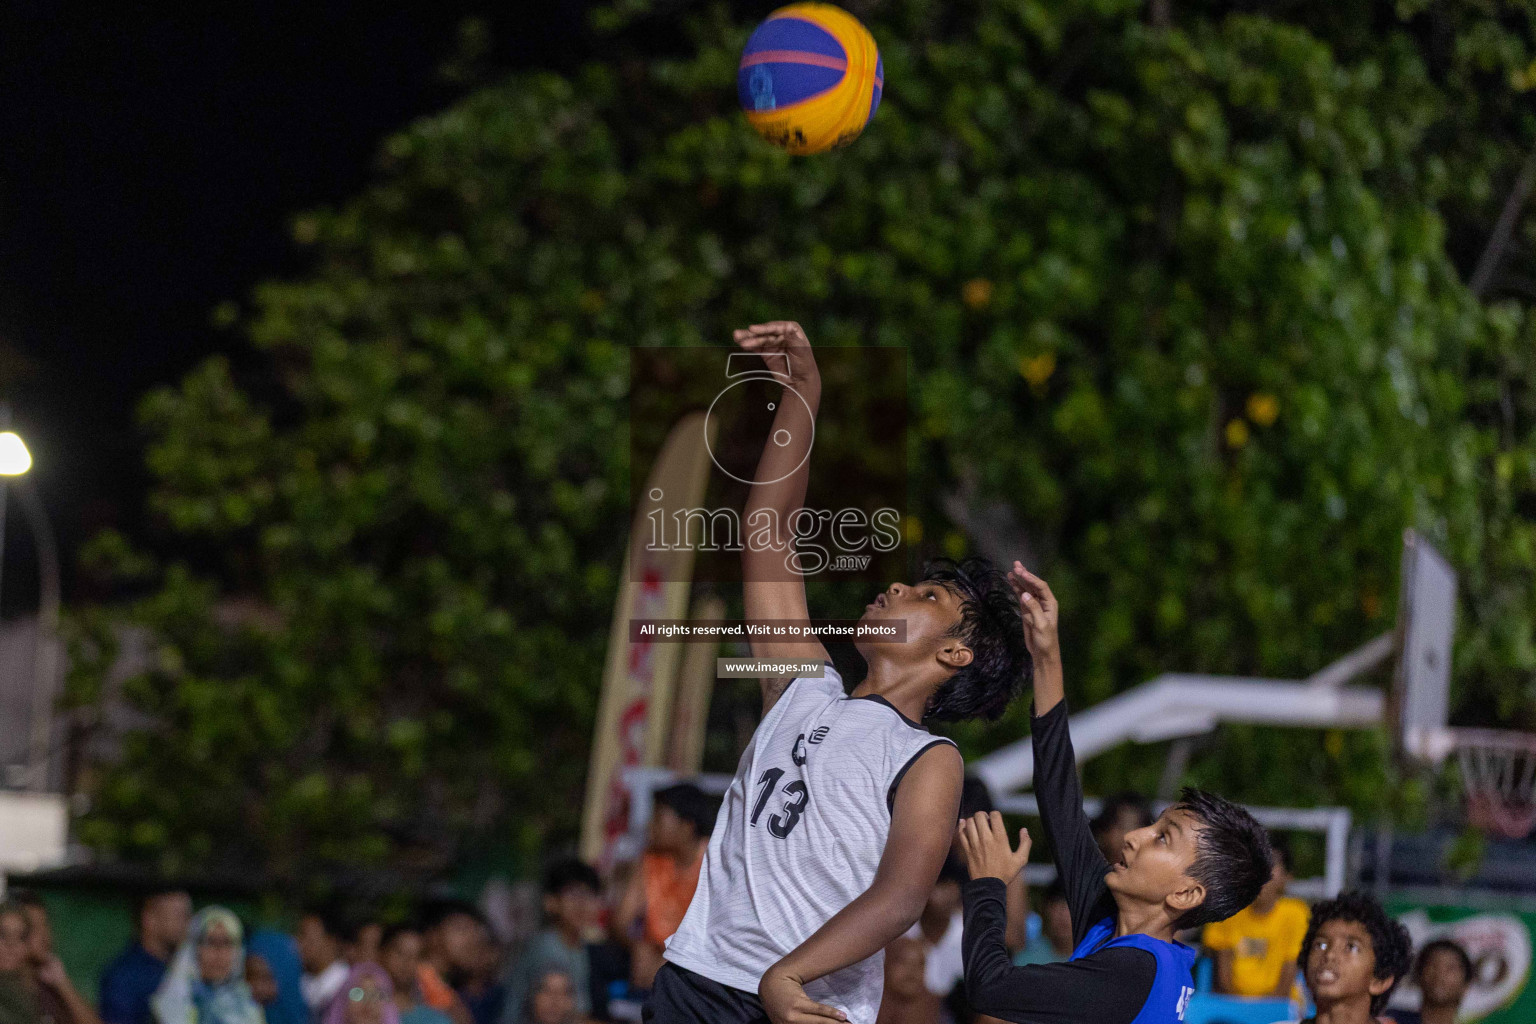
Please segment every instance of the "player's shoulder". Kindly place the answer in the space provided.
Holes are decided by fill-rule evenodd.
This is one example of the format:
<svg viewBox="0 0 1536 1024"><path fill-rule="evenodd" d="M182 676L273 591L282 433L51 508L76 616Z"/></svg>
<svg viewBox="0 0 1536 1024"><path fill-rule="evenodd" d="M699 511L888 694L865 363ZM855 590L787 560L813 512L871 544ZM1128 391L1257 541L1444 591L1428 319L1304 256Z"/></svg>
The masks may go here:
<svg viewBox="0 0 1536 1024"><path fill-rule="evenodd" d="M823 660L821 664L819 673L807 673L794 677L787 686L783 699L794 701L808 698L822 700L842 698L845 694L843 677L831 660Z"/></svg>

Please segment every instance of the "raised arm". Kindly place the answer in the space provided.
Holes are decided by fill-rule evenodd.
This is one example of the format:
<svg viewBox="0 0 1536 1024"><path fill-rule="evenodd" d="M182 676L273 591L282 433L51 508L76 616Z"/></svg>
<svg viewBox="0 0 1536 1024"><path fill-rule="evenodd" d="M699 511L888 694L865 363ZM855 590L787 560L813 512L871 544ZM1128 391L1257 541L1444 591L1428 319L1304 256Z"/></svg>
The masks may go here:
<svg viewBox="0 0 1536 1024"><path fill-rule="evenodd" d="M1111 910L1103 879L1109 868L1095 841L1083 805L1083 796L1068 727L1058 635L1059 606L1047 583L1016 562L1007 576L1019 600L1026 642L1033 658L1035 704L1031 732L1035 766L1034 787L1044 831L1054 850L1057 868L1070 907L1075 941L1080 941L1089 928Z"/></svg>
<svg viewBox="0 0 1536 1024"><path fill-rule="evenodd" d="M786 620L809 625L804 576L793 569L795 549L791 523L804 504L809 473L808 450L814 439L815 416L821 395L821 380L809 342L798 322L776 321L735 331L734 340L744 351L764 355L773 371L787 370L789 379L780 398L743 514L743 587L745 616L749 620ZM819 662L830 660L823 644L815 639L784 640L752 638L750 642L754 658L789 658ZM792 677L762 679L763 713L767 714ZM805 401L794 400L791 390ZM761 547L753 541L769 540ZM775 439L789 439L781 446Z"/></svg>
<svg viewBox="0 0 1536 1024"><path fill-rule="evenodd" d="M764 974L758 990L766 1012L775 1024L826 1024L827 1019L844 1019L840 1011L813 1002L804 992L804 984L866 959L908 930L920 917L953 840L952 824L958 815L964 764L956 748L948 742L937 742L917 757L898 787L892 810L892 821L885 849L870 887Z"/></svg>
<svg viewBox="0 0 1536 1024"><path fill-rule="evenodd" d="M959 838L971 878L964 888L964 928L962 942L967 1003L976 1011L1000 1019L1028 1024L1130 1024L1140 1012L1154 979L1155 961L1151 955L1139 949L1112 948L1066 964L1014 966L1005 941L1005 885L1017 878L1026 863L1032 842L1027 830L1020 830L1018 851L1011 849L1000 812L981 813L960 823Z"/></svg>

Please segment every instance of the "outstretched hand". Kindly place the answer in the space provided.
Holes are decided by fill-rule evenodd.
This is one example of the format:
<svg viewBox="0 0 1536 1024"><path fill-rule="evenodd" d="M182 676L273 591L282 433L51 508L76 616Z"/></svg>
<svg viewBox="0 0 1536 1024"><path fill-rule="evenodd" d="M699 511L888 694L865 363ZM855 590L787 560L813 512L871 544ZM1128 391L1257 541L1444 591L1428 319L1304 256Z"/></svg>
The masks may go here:
<svg viewBox="0 0 1536 1024"><path fill-rule="evenodd" d="M756 324L733 332L734 341L743 350L763 355L768 362L770 371L779 372L781 368L775 363L788 362L783 371L788 373L790 385L798 387L819 380L819 374L808 338L800 324L792 321L772 321L764 324ZM767 358L782 353L784 360Z"/></svg>
<svg viewBox="0 0 1536 1024"><path fill-rule="evenodd" d="M1027 864L1033 841L1026 827L1019 830L1019 849L1013 851L1000 811L981 812L960 821L957 832L965 862L971 878L997 878L1006 883L1011 882Z"/></svg>
<svg viewBox="0 0 1536 1024"><path fill-rule="evenodd" d="M1026 645L1037 666L1042 662L1050 662L1059 658L1058 632L1058 603L1048 584L1028 571L1017 559L1006 576L1019 602Z"/></svg>

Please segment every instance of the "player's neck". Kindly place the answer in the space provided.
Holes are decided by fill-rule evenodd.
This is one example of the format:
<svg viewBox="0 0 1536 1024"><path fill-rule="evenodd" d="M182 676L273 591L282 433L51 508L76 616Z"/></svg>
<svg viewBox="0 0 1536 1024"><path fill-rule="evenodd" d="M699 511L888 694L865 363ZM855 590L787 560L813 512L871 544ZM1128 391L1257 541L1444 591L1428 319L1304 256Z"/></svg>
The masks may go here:
<svg viewBox="0 0 1536 1024"><path fill-rule="evenodd" d="M1167 942L1174 941L1177 930L1162 905L1152 906L1122 898L1117 894L1115 898L1118 912L1116 921L1115 938L1136 934L1142 934Z"/></svg>
<svg viewBox="0 0 1536 1024"><path fill-rule="evenodd" d="M1359 996L1346 998L1325 1006L1318 1006L1314 1018L1315 1024L1374 1024L1375 1017L1371 1012L1371 997L1368 992Z"/></svg>
<svg viewBox="0 0 1536 1024"><path fill-rule="evenodd" d="M930 698L940 684L931 679L932 665L926 663L920 666L905 665L879 660L870 660L867 677L851 692L854 697L879 696L913 722L921 722L925 716Z"/></svg>

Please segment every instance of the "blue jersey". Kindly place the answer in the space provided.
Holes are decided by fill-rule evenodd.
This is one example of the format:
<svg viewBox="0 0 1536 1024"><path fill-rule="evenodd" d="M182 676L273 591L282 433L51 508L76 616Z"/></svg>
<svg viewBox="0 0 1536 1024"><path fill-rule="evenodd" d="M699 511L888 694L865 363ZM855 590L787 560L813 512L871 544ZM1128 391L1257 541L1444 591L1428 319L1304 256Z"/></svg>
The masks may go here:
<svg viewBox="0 0 1536 1024"><path fill-rule="evenodd" d="M1090 928L1069 959L1077 960L1104 949L1119 947L1136 948L1152 954L1156 964L1154 980L1145 1002L1131 1024L1176 1024L1183 1021L1187 1004L1194 991L1192 970L1197 956L1194 950L1178 942L1166 942L1140 933L1114 938L1114 918L1105 917Z"/></svg>

